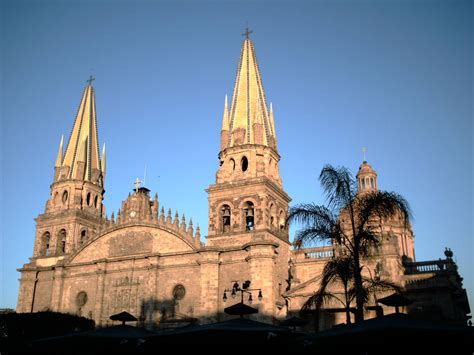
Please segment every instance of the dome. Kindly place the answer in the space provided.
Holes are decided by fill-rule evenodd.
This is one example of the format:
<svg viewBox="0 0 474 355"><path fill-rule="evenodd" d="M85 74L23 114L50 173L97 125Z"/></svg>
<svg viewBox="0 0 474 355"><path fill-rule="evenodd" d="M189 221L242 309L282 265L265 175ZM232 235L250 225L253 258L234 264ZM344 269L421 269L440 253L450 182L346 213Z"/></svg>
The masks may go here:
<svg viewBox="0 0 474 355"><path fill-rule="evenodd" d="M368 161L364 161L360 166L358 171L357 176L362 175L372 174L377 175L375 171L371 166L371 165L366 162Z"/></svg>

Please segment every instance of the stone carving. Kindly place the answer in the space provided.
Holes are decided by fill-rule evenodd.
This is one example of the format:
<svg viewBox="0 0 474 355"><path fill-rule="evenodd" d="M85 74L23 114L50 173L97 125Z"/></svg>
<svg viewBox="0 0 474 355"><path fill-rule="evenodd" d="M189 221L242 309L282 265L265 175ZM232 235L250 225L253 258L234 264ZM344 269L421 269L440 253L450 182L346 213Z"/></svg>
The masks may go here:
<svg viewBox="0 0 474 355"><path fill-rule="evenodd" d="M124 234L111 238L109 246L109 256L113 257L118 256L122 256L138 254L148 253L152 251L152 237L151 233L129 232Z"/></svg>

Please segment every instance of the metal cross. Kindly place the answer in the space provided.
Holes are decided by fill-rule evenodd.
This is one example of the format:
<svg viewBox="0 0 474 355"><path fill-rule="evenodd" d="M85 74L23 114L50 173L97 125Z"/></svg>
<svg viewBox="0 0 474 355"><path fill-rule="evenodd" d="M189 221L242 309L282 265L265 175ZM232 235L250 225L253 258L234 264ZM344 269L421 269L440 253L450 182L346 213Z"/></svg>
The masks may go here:
<svg viewBox="0 0 474 355"><path fill-rule="evenodd" d="M135 189L136 187L136 191L137 193L139 188L140 188L143 181L141 180L137 177L134 183Z"/></svg>
<svg viewBox="0 0 474 355"><path fill-rule="evenodd" d="M366 147L362 147L363 159L364 163L366 160L366 155L367 149Z"/></svg>
<svg viewBox="0 0 474 355"><path fill-rule="evenodd" d="M95 80L95 79L91 74L90 77L88 80L85 81L90 85L93 83L91 82Z"/></svg>
<svg viewBox="0 0 474 355"><path fill-rule="evenodd" d="M249 39L250 34L254 32L253 31L249 29L248 24L247 26L244 33L241 35L244 36L247 38L245 39Z"/></svg>

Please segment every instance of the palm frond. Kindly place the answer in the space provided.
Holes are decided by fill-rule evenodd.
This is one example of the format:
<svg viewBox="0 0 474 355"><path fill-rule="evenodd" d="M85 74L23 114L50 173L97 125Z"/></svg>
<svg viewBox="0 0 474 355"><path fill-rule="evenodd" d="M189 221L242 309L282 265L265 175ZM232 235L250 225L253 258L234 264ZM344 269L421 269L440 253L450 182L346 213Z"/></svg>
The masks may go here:
<svg viewBox="0 0 474 355"><path fill-rule="evenodd" d="M391 291L401 292L402 289L400 285L387 279L375 279L363 277L363 282L364 286L368 293L373 293L386 291L393 290Z"/></svg>
<svg viewBox="0 0 474 355"><path fill-rule="evenodd" d="M370 228L367 228L359 233L357 236L359 245L359 249L361 256L366 257L370 256L374 254L374 248L378 247L381 243L380 242L380 238L378 234L372 232Z"/></svg>
<svg viewBox="0 0 474 355"><path fill-rule="evenodd" d="M301 309L302 311L313 310L321 310L324 304L328 302L329 300L334 299L341 303L341 304L345 306L345 303L338 297L334 294L329 292L324 291L322 292L317 292L308 298L303 305Z"/></svg>
<svg viewBox="0 0 474 355"><path fill-rule="evenodd" d="M376 191L377 192L367 193L357 197L357 215L359 232L365 229L372 219L375 218L386 219L394 216L398 213L401 213L403 219L405 224L409 223L412 217L411 209L407 201L400 195L394 192Z"/></svg>
<svg viewBox="0 0 474 355"><path fill-rule="evenodd" d="M331 240L338 237L336 233L339 229L334 227L337 225L337 218L331 211L324 207L313 204L301 204L291 208L287 220L287 225L295 222L305 225L304 229L297 232L295 236L295 245L300 247L305 243L314 241L318 239L321 240Z"/></svg>
<svg viewBox="0 0 474 355"><path fill-rule="evenodd" d="M340 210L352 202L356 194L357 189L355 181L348 169L344 167L334 167L330 165L325 165L320 174L319 179L325 193L329 207Z"/></svg>

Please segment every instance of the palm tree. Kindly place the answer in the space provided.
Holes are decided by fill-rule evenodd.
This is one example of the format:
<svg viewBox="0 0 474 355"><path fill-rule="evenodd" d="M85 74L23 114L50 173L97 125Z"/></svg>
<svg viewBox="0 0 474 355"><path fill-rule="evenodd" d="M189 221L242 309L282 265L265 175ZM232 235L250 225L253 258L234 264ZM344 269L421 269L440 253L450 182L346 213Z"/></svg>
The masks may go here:
<svg viewBox="0 0 474 355"><path fill-rule="evenodd" d="M314 309L317 313L322 309L323 305L329 301L334 300L342 304L346 315L346 324L351 324L351 304L355 298L354 275L354 265L352 257L347 255L343 256L334 257L327 262L322 272L320 285L318 290L306 301L301 310L310 310ZM400 291L400 287L396 284L388 280L377 278L362 277L363 282L364 300L364 304L368 302L370 295L376 295L377 292L381 292L389 290ZM342 297L334 292L330 291L331 287L338 284L342 285L343 291Z"/></svg>
<svg viewBox="0 0 474 355"><path fill-rule="evenodd" d="M353 277L353 263L350 257L345 256L333 258L326 264L323 270L319 289L307 300L303 306L302 310L306 310L315 309L318 313L322 308L323 304L333 299L341 303L345 309L346 317L346 323L351 324L350 311L350 307L353 297L351 293L351 288ZM330 286L339 283L343 286L344 293L342 298L329 290Z"/></svg>
<svg viewBox="0 0 474 355"><path fill-rule="evenodd" d="M305 227L296 233L294 244L299 247L306 243L318 240L328 241L341 247L351 260L353 265L354 288L356 303L356 322L364 320L363 307L366 296L362 274L361 258L370 255L371 250L379 243L379 236L372 221L377 220L385 220L398 214L408 226L411 216L411 212L408 202L399 194L392 192L378 191L358 193L355 180L347 168L343 167L335 168L328 164L322 169L319 179L327 199L327 206L321 206L313 204L301 204L291 208L288 217L288 223L298 222Z"/></svg>

